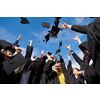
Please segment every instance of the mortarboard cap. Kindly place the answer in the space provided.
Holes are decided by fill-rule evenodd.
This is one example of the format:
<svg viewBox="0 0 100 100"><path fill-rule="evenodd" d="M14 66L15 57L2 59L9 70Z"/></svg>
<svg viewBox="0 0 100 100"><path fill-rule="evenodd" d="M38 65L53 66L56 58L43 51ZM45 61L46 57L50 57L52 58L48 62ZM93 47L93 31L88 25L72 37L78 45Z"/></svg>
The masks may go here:
<svg viewBox="0 0 100 100"><path fill-rule="evenodd" d="M91 18L97 18L95 17L88 17Z"/></svg>
<svg viewBox="0 0 100 100"><path fill-rule="evenodd" d="M23 24L30 24L28 20L26 18L20 17L21 19L20 23L21 22Z"/></svg>
<svg viewBox="0 0 100 100"><path fill-rule="evenodd" d="M83 53L85 49L86 50L89 50L88 41L86 41L82 43L79 45L79 47Z"/></svg>
<svg viewBox="0 0 100 100"><path fill-rule="evenodd" d="M9 46L7 47L3 50L8 50L13 53L12 54L16 53L15 52L15 49L12 48L12 46Z"/></svg>
<svg viewBox="0 0 100 100"><path fill-rule="evenodd" d="M59 49L62 45L62 41L60 41L59 44Z"/></svg>
<svg viewBox="0 0 100 100"><path fill-rule="evenodd" d="M59 49L57 49L55 54L57 54L62 50Z"/></svg>
<svg viewBox="0 0 100 100"><path fill-rule="evenodd" d="M18 54L17 54L10 59L3 62L3 69L7 74L8 75L9 75L16 69L20 66L24 64L25 62L26 64L27 59L26 61L25 57L22 57L24 56L20 53Z"/></svg>
<svg viewBox="0 0 100 100"><path fill-rule="evenodd" d="M46 40L46 42L50 39L49 36L49 34L48 34L44 36ZM44 39L43 41L45 41Z"/></svg>
<svg viewBox="0 0 100 100"><path fill-rule="evenodd" d="M57 28L60 21L59 20L59 19L55 19L54 24Z"/></svg>
<svg viewBox="0 0 100 100"><path fill-rule="evenodd" d="M57 19L54 20L54 24L57 28L58 26L60 21L58 20L62 18L60 17L55 17Z"/></svg>
<svg viewBox="0 0 100 100"><path fill-rule="evenodd" d="M54 17L57 19L61 19L61 17Z"/></svg>
<svg viewBox="0 0 100 100"><path fill-rule="evenodd" d="M60 29L61 28L55 27L57 26L52 26L52 28L50 32L49 30L50 34L49 32L49 37L52 37L57 38L58 33Z"/></svg>
<svg viewBox="0 0 100 100"><path fill-rule="evenodd" d="M50 24L45 22L42 22L42 27L45 27L50 28Z"/></svg>
<svg viewBox="0 0 100 100"><path fill-rule="evenodd" d="M5 50L9 50L9 51L13 53L11 54L14 54L16 50L11 47L13 46L8 46L3 49ZM15 44L13 45L19 47L19 45Z"/></svg>

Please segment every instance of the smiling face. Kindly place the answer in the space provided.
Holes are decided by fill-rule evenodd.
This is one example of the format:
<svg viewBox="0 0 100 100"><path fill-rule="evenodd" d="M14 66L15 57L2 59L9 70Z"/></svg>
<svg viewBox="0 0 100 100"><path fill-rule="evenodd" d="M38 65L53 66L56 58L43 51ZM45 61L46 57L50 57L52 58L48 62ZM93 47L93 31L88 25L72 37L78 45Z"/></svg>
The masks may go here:
<svg viewBox="0 0 100 100"><path fill-rule="evenodd" d="M59 62L57 61L54 66L57 71L61 71L62 67L62 66L61 62Z"/></svg>
<svg viewBox="0 0 100 100"><path fill-rule="evenodd" d="M13 56L12 52L11 52L8 50L6 50L6 56L10 58L11 57Z"/></svg>

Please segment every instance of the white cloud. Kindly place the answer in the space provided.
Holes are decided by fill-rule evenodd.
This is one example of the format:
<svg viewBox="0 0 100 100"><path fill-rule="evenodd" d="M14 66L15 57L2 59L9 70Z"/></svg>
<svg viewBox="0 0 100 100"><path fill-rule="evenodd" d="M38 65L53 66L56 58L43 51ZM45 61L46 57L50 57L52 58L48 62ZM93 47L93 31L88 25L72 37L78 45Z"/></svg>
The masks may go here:
<svg viewBox="0 0 100 100"><path fill-rule="evenodd" d="M48 32L49 31L44 30L41 32L30 32L30 34L34 35L37 39L42 40L44 37Z"/></svg>
<svg viewBox="0 0 100 100"><path fill-rule="evenodd" d="M82 24L83 23L85 18L83 17L76 17L75 20L76 24Z"/></svg>
<svg viewBox="0 0 100 100"><path fill-rule="evenodd" d="M3 39L12 43L17 39L9 32L4 28L2 27L0 27L0 39Z"/></svg>
<svg viewBox="0 0 100 100"><path fill-rule="evenodd" d="M44 42L42 41L46 39L44 37L47 33L48 35L48 30L44 30L40 32L32 32L34 31L30 32L30 35L32 35L36 38L35 39L34 41L33 39L33 44L35 40L35 43L37 46L41 46L39 45L44 46L47 48L50 47Z"/></svg>
<svg viewBox="0 0 100 100"><path fill-rule="evenodd" d="M73 24L76 24L81 25L79 24L83 25L87 25L93 21L92 18L86 17L76 17L75 19L75 23Z"/></svg>

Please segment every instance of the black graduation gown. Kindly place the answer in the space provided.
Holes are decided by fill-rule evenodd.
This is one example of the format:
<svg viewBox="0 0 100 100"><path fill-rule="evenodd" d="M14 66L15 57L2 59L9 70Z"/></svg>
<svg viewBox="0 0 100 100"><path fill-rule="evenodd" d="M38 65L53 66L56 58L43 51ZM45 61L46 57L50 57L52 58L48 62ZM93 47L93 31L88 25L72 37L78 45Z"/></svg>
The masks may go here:
<svg viewBox="0 0 100 100"><path fill-rule="evenodd" d="M29 67L31 66L29 66L31 62L31 57L33 49L33 46L27 46L26 50L26 54L25 57L27 60L26 64L25 62L24 65L21 66L21 71L18 71L15 78L15 80L16 78L15 83L19 84L20 82L23 71L32 70L32 67L31 70ZM32 73L33 71L30 72Z"/></svg>
<svg viewBox="0 0 100 100"><path fill-rule="evenodd" d="M20 70L17 74L17 79L18 79L17 83L20 83L21 78L23 71L31 71L30 75L29 76L28 83L26 84L38 84L41 82L39 81L43 79L41 79L41 75L43 72L43 67L45 63L45 57L43 58L37 58L36 60L32 61L31 58L32 53L33 49L33 46L27 46L26 51L25 59L26 57L27 61L25 64L26 65L21 66L23 67L21 73ZM31 67L30 64L31 62L35 62L36 64L35 68Z"/></svg>
<svg viewBox="0 0 100 100"><path fill-rule="evenodd" d="M11 66L13 66L14 65L14 68L16 67L16 68L19 67L19 66L16 65L15 67L15 64L17 59L15 59L15 61L13 61L13 57L6 60L4 59L4 54L0 53L0 84L13 84L14 82L15 73L14 72L15 69L13 69ZM1 49L5 49L6 47L12 47L13 45L10 43L4 40L0 40L0 51ZM7 67L6 69L4 69L5 64ZM17 57L22 54L17 55ZM13 63L10 62L13 61ZM9 69L9 71L6 70ZM8 64L9 64L9 67ZM22 62L23 63L23 61ZM10 66L10 65L12 65ZM15 56L16 56L16 55ZM15 58L15 57L14 57ZM19 64L18 64L19 65Z"/></svg>
<svg viewBox="0 0 100 100"><path fill-rule="evenodd" d="M84 33L82 34L87 34L88 43L91 56L91 57L93 61L93 65L96 72L99 77L100 77L100 17L97 17L94 22L93 22L86 26L85 24L85 26L77 25L73 25L71 29L77 32Z"/></svg>
<svg viewBox="0 0 100 100"><path fill-rule="evenodd" d="M80 66L81 71L82 70L85 70L84 73L85 76L84 76L87 83L88 84L95 84L99 83L98 78L97 80L98 77L95 72L93 64L90 66L89 65L89 61L88 60L89 58L88 57L83 60L78 57L75 52L71 51L74 53L72 55L76 61Z"/></svg>
<svg viewBox="0 0 100 100"><path fill-rule="evenodd" d="M71 60L68 64L67 68L67 72L69 84L85 84L84 81L84 76L82 75L78 76L78 78L75 77L73 73L71 62Z"/></svg>
<svg viewBox="0 0 100 100"><path fill-rule="evenodd" d="M8 79L10 79L10 76L12 76L13 77L13 75L10 75L8 76L5 71L2 68L3 68L3 63L6 60L4 59L4 55L2 53L0 53L0 84L8 84L8 83L13 83L13 78L12 81ZM5 49L6 47L14 46L10 43L4 40L0 40L0 51L1 49ZM9 77L9 78L8 78Z"/></svg>
<svg viewBox="0 0 100 100"><path fill-rule="evenodd" d="M45 60L46 60L45 57L43 58L38 58L34 61L32 61L36 63L36 69L35 78L32 74L30 75L29 84L44 84L44 72ZM34 80L35 80L35 81L34 82Z"/></svg>
<svg viewBox="0 0 100 100"><path fill-rule="evenodd" d="M52 71L52 67L55 63L55 61L48 60L48 61L45 66L45 70L46 78L45 76L47 84L60 84L60 81L59 81L57 73L53 70ZM67 74L66 70L63 70L64 69L66 68L63 68L66 66L63 66L62 70L63 72L63 73L65 77L65 81L68 85L68 79L67 81L68 77L67 75L66 72Z"/></svg>

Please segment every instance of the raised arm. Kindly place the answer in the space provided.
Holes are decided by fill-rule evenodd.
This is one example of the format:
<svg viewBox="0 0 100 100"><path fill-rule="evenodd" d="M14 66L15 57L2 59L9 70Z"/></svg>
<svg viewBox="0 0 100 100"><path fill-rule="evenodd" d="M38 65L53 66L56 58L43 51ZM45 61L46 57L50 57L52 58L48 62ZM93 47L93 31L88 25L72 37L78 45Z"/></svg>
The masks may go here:
<svg viewBox="0 0 100 100"><path fill-rule="evenodd" d="M73 84L74 82L74 78L75 78L73 73L72 64L70 57L72 55L68 54L67 55L68 59L67 72L67 73L69 84Z"/></svg>
<svg viewBox="0 0 100 100"><path fill-rule="evenodd" d="M22 34L20 34L17 39L13 44L16 45L18 45L18 42L21 40Z"/></svg>
<svg viewBox="0 0 100 100"><path fill-rule="evenodd" d="M32 54L33 48L32 43L33 45L33 41L32 40L28 40L30 44L28 45L30 46L27 46L25 58L30 59Z"/></svg>
<svg viewBox="0 0 100 100"><path fill-rule="evenodd" d="M68 64L67 69L72 71L71 60L71 54L67 54L68 60Z"/></svg>
<svg viewBox="0 0 100 100"><path fill-rule="evenodd" d="M88 26L84 25L85 26L79 25L72 25L71 30L81 33L86 34L88 33Z"/></svg>
<svg viewBox="0 0 100 100"><path fill-rule="evenodd" d="M59 27L62 28L67 28L71 29L72 27L72 25L69 25L63 22L63 24Z"/></svg>
<svg viewBox="0 0 100 100"><path fill-rule="evenodd" d="M79 32L85 34L87 34L88 30L88 26L84 25L85 26L79 25L69 25L65 23L64 23L59 27L62 28L68 28L74 31Z"/></svg>
<svg viewBox="0 0 100 100"><path fill-rule="evenodd" d="M62 59L62 55L58 54L58 55L60 58L60 60L62 64L62 70L66 72L67 68L66 70L66 66L63 58Z"/></svg>
<svg viewBox="0 0 100 100"><path fill-rule="evenodd" d="M62 55L58 54L59 57L61 62L64 63L64 61L62 57Z"/></svg>
<svg viewBox="0 0 100 100"><path fill-rule="evenodd" d="M65 48L67 48L70 52L78 64L82 67L83 65L83 61L74 51L70 48L70 44L69 46L65 46Z"/></svg>

